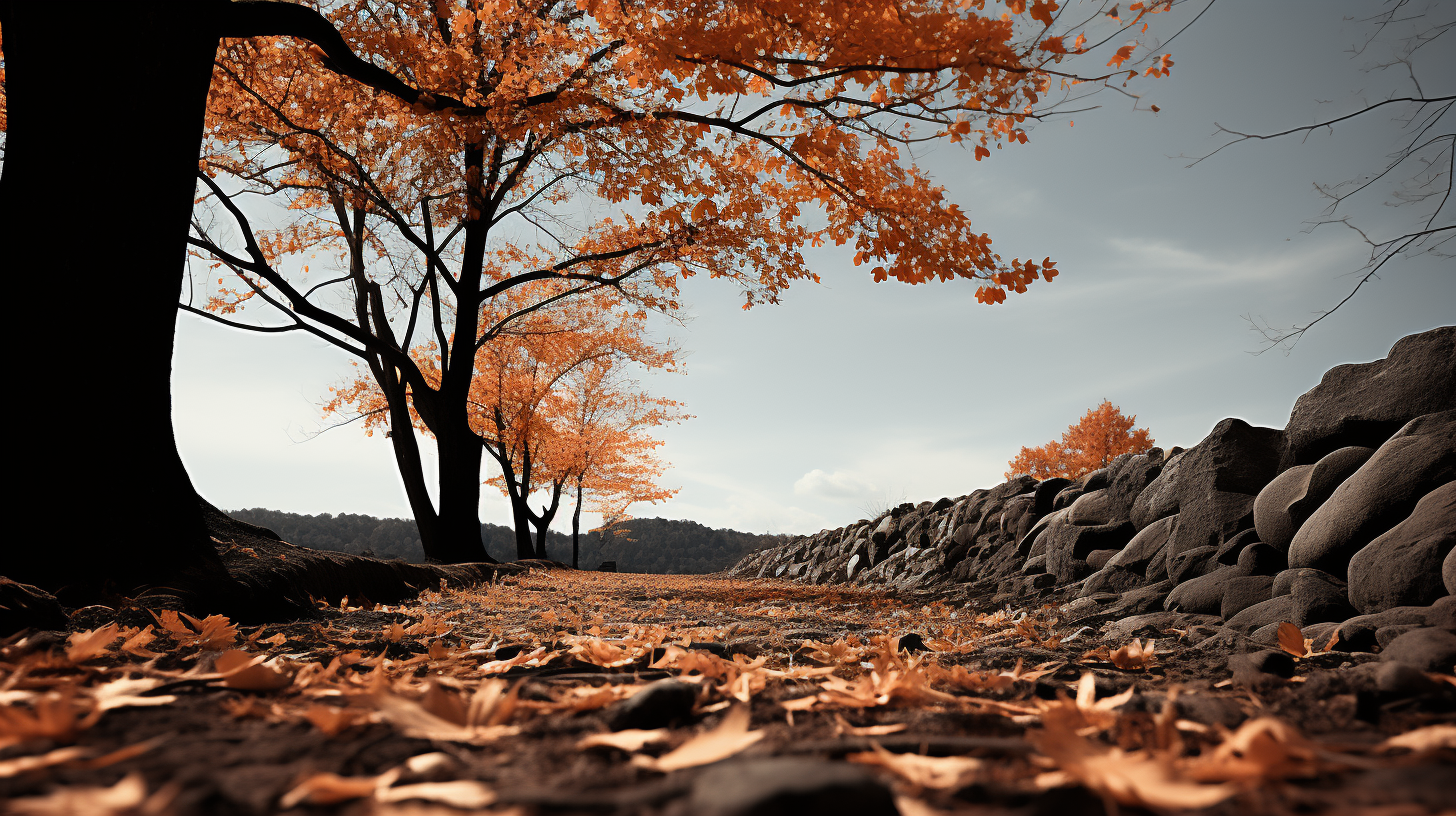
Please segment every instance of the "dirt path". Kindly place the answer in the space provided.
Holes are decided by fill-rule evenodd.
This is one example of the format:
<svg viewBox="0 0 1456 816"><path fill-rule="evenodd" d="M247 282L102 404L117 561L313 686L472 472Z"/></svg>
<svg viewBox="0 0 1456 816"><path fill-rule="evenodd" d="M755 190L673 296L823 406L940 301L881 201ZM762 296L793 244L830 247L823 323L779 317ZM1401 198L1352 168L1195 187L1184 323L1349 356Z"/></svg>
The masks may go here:
<svg viewBox="0 0 1456 816"><path fill-rule="evenodd" d="M1182 645L1183 632L1160 632L1151 657L1126 642L1100 643L1096 627L1060 622L1054 608L998 610L769 581L539 571L490 586L428 593L408 606L330 609L318 620L249 628L129 610L84 609L72 617L73 632L13 638L0 652L0 792L13 812L240 814L280 812L419 813L495 812L664 814L833 813L1084 813L1156 811L1426 813L1456 807L1456 726L1451 725L1454 678L1427 675L1415 694L1374 696L1347 680L1357 655L1270 658L1234 683L1225 652Z"/></svg>

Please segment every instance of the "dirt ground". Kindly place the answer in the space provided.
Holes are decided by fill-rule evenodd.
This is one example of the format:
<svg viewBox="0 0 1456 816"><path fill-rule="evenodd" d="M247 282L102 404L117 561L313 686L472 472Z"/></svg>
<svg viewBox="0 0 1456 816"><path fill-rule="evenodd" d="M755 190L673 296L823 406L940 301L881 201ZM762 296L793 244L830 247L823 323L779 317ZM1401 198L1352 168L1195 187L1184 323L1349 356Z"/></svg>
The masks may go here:
<svg viewBox="0 0 1456 816"><path fill-rule="evenodd" d="M1232 677L1227 652L1192 644L1188 631L1138 633L1153 639L1104 644L1095 628L1061 622L1054 607L983 609L959 603L769 581L539 570L486 586L430 592L402 607L350 602L320 610L318 619L251 627L137 609L89 607L71 615L72 632L22 632L0 647L0 796L7 812L120 814L393 813L647 814L898 813L1057 814L1139 812L1412 814L1456 811L1456 678L1429 674L1415 693L1384 697L1351 680L1372 656L1309 653L1283 656L1294 676Z"/></svg>

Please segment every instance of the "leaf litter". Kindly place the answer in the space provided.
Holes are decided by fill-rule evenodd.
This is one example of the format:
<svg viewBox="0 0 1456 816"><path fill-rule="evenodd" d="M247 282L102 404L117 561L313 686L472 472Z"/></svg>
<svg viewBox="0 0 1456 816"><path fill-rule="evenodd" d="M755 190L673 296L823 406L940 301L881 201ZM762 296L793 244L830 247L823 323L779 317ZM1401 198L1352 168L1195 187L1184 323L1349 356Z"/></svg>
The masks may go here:
<svg viewBox="0 0 1456 816"><path fill-rule="evenodd" d="M245 628L217 615L200 618L162 610L144 627L126 626L134 615L57 637L32 631L0 643L0 794L17 813L203 814L221 800L233 811L265 813L288 808L369 813L454 813L659 812L705 766L742 757L807 754L868 769L891 787L902 814L971 812L974 803L1011 806L1066 788L1082 788L1110 813L1129 808L1161 812L1239 807L1338 812L1352 801L1373 809L1430 800L1364 780L1425 767L1449 772L1456 750L1450 714L1408 706L1362 720L1341 693L1314 700L1292 687L1260 695L1226 684L1227 671L1171 637L1087 646L1089 628L1060 620L1055 607L985 610L964 603L777 582L536 570L492 585L427 592L408 605L321 603L317 619ZM611 730L609 715L662 678L689 683L692 706L650 727ZM1333 654L1334 639L1320 650L1292 625L1280 628L1278 644L1306 670ZM1198 716L1213 703L1235 719ZM663 777L686 782L652 788Z"/></svg>

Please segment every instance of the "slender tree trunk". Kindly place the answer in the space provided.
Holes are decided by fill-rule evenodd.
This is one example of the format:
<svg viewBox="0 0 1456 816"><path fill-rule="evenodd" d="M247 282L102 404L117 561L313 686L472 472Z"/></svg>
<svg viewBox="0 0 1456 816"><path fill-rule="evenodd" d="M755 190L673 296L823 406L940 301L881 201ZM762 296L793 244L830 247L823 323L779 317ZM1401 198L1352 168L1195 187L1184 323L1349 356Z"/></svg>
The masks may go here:
<svg viewBox="0 0 1456 816"><path fill-rule="evenodd" d="M420 451L409 411L403 400L396 401L391 399L389 403L390 421L390 436L398 470L421 538L421 544L427 558L443 562L444 548L439 518L428 492ZM486 557L478 560L490 560Z"/></svg>
<svg viewBox="0 0 1456 816"><path fill-rule="evenodd" d="M537 529L535 557L541 559L548 559L547 544L549 533L549 528L559 509L561 495L564 483L559 481L552 485L552 497L551 504L542 508L541 514L532 514L532 522Z"/></svg>
<svg viewBox="0 0 1456 816"><path fill-rule="evenodd" d="M525 491L529 482L530 464L529 453L525 456L522 472L518 475L509 456L499 450L492 450L492 454L501 468L508 498L511 504L513 524L516 543L517 559L530 559L536 557L531 531L531 514L528 503L529 495Z"/></svg>
<svg viewBox="0 0 1456 816"><path fill-rule="evenodd" d="M53 365L26 390L29 404L55 434L56 448L31 460L9 499L20 512L20 529L10 532L2 572L76 599L109 589L130 594L158 586L189 593L208 583L215 602L227 577L204 528L196 493L174 443L170 386L172 349L204 114L218 32L214 3L98 3L79 9L66 4L0 1L0 26L4 35L8 129L0 195L0 265L15 284L29 284L29 298L12 302L11 333L39 345ZM105 291L104 302L86 306L85 294ZM138 184L135 162L144 156L146 177ZM103 355L107 359L82 371L75 366ZM97 399L106 399L103 424Z"/></svg>
<svg viewBox="0 0 1456 816"><path fill-rule="evenodd" d="M579 549L580 521L583 492L582 481L577 479L575 503L572 522L572 565L573 569L579 569Z"/></svg>

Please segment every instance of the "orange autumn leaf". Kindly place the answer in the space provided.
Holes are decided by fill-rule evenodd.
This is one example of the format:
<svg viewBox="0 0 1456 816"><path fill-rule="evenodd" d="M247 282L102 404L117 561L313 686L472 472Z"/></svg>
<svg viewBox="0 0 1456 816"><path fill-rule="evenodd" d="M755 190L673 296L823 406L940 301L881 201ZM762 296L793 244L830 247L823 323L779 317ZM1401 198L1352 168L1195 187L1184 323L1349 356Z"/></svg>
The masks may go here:
<svg viewBox="0 0 1456 816"><path fill-rule="evenodd" d="M1300 658L1307 656L1309 652L1308 646L1301 629L1295 624L1288 622L1281 622L1277 629L1277 640L1281 649L1295 657Z"/></svg>
<svg viewBox="0 0 1456 816"><path fill-rule="evenodd" d="M735 705L726 712L718 726L694 737L661 757L655 758L640 755L634 758L634 765L663 772L669 772L716 762L739 753L763 738L767 732L749 730L750 713L747 705Z"/></svg>

